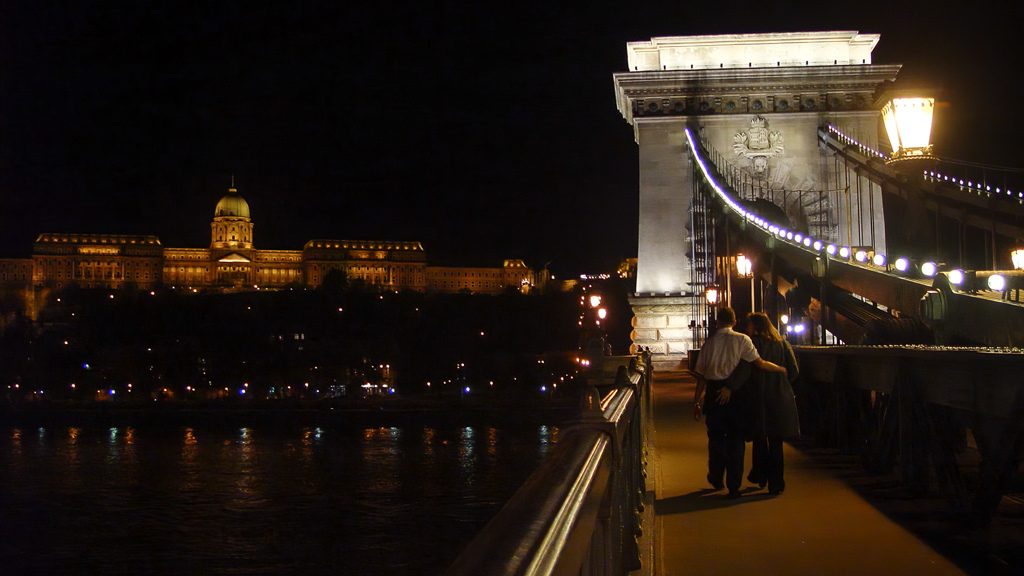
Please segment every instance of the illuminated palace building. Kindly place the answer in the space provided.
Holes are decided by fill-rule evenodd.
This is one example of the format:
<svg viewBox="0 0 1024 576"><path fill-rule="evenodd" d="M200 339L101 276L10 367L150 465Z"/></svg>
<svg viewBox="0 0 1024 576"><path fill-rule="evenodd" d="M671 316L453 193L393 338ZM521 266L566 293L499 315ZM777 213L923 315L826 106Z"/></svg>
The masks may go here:
<svg viewBox="0 0 1024 576"><path fill-rule="evenodd" d="M193 289L255 289L300 286L314 288L320 285L331 271L342 270L349 282L358 281L381 289L447 292L500 293L510 286L527 293L534 284L534 273L520 260L506 260L501 268L432 267L427 265L423 246L418 242L364 241L316 239L308 241L302 250L264 250L255 248L252 222L248 203L232 188L217 204L211 226L210 248L164 248L156 236L63 234L43 233L36 239L31 259L0 259L0 284L20 287L43 286L57 289L72 283L84 288L123 288L127 282L146 289L160 286Z"/></svg>

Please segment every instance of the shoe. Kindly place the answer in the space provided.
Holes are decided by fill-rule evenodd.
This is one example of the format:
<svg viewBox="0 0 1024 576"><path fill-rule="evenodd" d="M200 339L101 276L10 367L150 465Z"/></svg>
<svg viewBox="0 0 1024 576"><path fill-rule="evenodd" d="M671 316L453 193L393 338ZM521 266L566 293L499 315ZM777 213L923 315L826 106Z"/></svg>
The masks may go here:
<svg viewBox="0 0 1024 576"><path fill-rule="evenodd" d="M785 488L784 486L780 487L770 487L769 490L769 494L772 495L778 495L782 494Z"/></svg>
<svg viewBox="0 0 1024 576"><path fill-rule="evenodd" d="M742 495L741 491L736 490L730 490L726 497L726 498L731 499L736 499L740 498Z"/></svg>
<svg viewBox="0 0 1024 576"><path fill-rule="evenodd" d="M711 475L712 474L708 474L706 478L709 484L716 490L721 490L724 488L724 484L722 480L715 481Z"/></svg>
<svg viewBox="0 0 1024 576"><path fill-rule="evenodd" d="M756 478L751 474L747 476L748 483L749 482L752 484L757 484L760 489L764 489L767 484L767 479Z"/></svg>

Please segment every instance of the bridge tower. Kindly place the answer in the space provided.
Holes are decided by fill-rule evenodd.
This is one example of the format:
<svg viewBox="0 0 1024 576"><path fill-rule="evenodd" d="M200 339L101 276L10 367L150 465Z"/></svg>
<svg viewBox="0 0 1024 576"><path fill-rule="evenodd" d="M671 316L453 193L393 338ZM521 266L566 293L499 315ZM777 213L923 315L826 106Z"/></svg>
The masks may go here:
<svg viewBox="0 0 1024 576"><path fill-rule="evenodd" d="M703 230L703 204L696 191L694 160L687 147L685 129L698 133L721 170L732 172L746 201L764 203L765 199L784 211L793 230L805 229L845 245L885 248L885 231L880 188L835 162L817 143L817 127L831 123L860 143L877 149L879 138L879 112L873 96L881 83L894 80L901 66L872 64L871 53L881 36L850 31L672 37L659 37L627 44L628 71L614 74L618 110L633 128L639 151L639 242L636 291L630 300L634 314L633 347L650 347L658 364L678 365L692 349L699 347L705 317L704 290L723 269L713 255L724 253Z"/></svg>

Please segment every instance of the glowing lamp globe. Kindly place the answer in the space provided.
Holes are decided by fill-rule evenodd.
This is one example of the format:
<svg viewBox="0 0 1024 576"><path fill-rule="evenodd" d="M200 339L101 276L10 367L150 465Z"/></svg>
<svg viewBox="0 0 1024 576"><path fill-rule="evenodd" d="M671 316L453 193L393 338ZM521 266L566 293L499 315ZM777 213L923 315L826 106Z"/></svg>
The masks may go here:
<svg viewBox="0 0 1024 576"><path fill-rule="evenodd" d="M963 271L959 269L955 269L948 273L948 278L951 284L958 286L962 285L965 280L965 275Z"/></svg>
<svg viewBox="0 0 1024 576"><path fill-rule="evenodd" d="M1005 290L1006 286L1006 281L1004 276L1000 274L993 274L988 277L987 281L987 285L990 290L997 291L1001 291Z"/></svg>

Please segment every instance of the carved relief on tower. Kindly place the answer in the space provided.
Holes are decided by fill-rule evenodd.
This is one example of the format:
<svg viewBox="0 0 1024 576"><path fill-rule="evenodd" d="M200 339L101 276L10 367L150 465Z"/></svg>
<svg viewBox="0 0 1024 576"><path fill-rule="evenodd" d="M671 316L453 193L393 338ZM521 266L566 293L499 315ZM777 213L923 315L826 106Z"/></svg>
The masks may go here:
<svg viewBox="0 0 1024 576"><path fill-rule="evenodd" d="M818 164L816 141L806 136L816 131L816 120L782 121L774 117L774 126L762 116L755 116L744 125L741 131L721 134L718 141L724 146L730 133L735 160L729 162L743 174L732 182L741 199L749 201L768 201L784 212L787 225L794 230L809 234L821 240L838 241L838 222L836 208L836 191L828 187L828 179L821 181L822 169Z"/></svg>
<svg viewBox="0 0 1024 576"><path fill-rule="evenodd" d="M765 180L769 179L768 159L781 156L784 151L783 134L779 131L771 131L767 126L767 122L762 116L755 116L745 130L736 133L733 138L734 142L733 147L734 153L750 161L750 171L756 180Z"/></svg>

